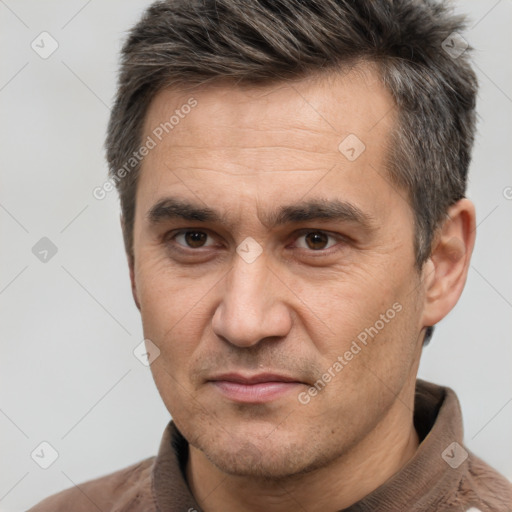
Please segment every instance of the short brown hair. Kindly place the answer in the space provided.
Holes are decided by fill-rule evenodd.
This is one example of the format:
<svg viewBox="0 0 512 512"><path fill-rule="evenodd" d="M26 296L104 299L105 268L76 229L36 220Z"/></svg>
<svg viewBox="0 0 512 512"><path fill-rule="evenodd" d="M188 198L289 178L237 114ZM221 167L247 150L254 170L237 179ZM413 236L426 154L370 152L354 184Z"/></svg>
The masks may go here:
<svg viewBox="0 0 512 512"><path fill-rule="evenodd" d="M445 4L431 0L165 0L152 4L133 28L123 48L118 92L109 123L106 145L110 176L115 182L119 193L124 224L123 232L127 254L133 260L133 230L137 181L140 168L139 162L120 179L118 172L141 146L142 129L147 109L156 92L167 87L196 86L223 79L238 83L258 85L299 78L329 70L342 69L345 64L364 60L376 63L383 82L391 93L398 109L398 121L393 134L390 153L389 179L407 191L415 216L415 254L418 267L429 257L435 230L451 205L464 196L475 128L475 105L477 81L469 61L467 44L460 34L465 29L465 18L452 13Z"/></svg>

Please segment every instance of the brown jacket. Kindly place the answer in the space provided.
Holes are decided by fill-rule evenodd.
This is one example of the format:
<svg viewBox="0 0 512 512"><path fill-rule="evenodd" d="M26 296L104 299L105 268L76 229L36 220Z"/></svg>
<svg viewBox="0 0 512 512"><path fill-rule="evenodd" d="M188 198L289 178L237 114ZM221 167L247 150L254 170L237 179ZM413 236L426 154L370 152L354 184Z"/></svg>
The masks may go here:
<svg viewBox="0 0 512 512"><path fill-rule="evenodd" d="M512 512L512 484L485 463L462 446L462 426L459 402L453 390L418 380L414 416L415 426L422 441L415 455L404 467L386 482L360 501L347 508L344 512ZM200 508L191 494L183 473L188 453L188 444L171 421L163 435L158 455L104 477L73 487L46 499L28 512L201 512Z"/></svg>

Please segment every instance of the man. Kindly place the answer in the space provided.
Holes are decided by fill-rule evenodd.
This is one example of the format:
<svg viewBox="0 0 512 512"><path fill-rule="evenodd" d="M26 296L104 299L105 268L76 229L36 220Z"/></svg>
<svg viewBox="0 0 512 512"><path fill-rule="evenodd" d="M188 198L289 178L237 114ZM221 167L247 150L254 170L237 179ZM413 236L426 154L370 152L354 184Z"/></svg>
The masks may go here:
<svg viewBox="0 0 512 512"><path fill-rule="evenodd" d="M308 511L512 511L511 484L463 446L461 416L457 399L452 390L416 380L421 352L437 324L457 303L466 279L475 237L475 208L464 196L475 122L476 79L468 60L468 50L456 46L465 21L432 1L265 0L170 0L154 4L132 31L124 48L119 88L108 131L107 150L111 180L120 192L123 230L135 303L141 312L148 357L156 385L173 419L164 434L157 457L50 497L32 511Z"/></svg>

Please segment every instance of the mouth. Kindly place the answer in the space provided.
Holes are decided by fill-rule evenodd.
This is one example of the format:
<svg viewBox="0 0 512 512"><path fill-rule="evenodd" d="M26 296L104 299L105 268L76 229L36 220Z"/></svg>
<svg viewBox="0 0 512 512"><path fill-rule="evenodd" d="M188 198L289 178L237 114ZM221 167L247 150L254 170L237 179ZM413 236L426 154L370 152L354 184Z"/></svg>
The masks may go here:
<svg viewBox="0 0 512 512"><path fill-rule="evenodd" d="M248 376L236 373L229 373L216 376L207 381L224 397L232 401L243 403L263 403L275 400L293 391L297 391L299 386L305 386L304 382L299 381L295 378L283 375L268 373L264 373Z"/></svg>

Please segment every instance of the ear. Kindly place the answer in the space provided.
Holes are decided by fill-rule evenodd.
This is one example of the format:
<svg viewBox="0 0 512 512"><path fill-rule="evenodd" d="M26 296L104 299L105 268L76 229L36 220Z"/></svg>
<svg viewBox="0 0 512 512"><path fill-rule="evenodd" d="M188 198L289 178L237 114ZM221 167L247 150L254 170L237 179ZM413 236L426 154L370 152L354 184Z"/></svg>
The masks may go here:
<svg viewBox="0 0 512 512"><path fill-rule="evenodd" d="M131 285L132 294L136 307L140 310L140 304L138 299L136 286L135 279L134 264L134 260L133 256L129 253L128 249L125 244L126 255L128 262L130 279ZM124 236L125 230L125 224L123 216L121 214L120 218L121 228ZM123 238L126 240L126 237Z"/></svg>
<svg viewBox="0 0 512 512"><path fill-rule="evenodd" d="M425 286L425 301L422 321L424 327L433 326L448 314L458 301L466 281L475 240L476 230L475 209L473 204L470 200L463 198L456 203L447 211L447 218L439 229L433 245L431 256L422 269Z"/></svg>

